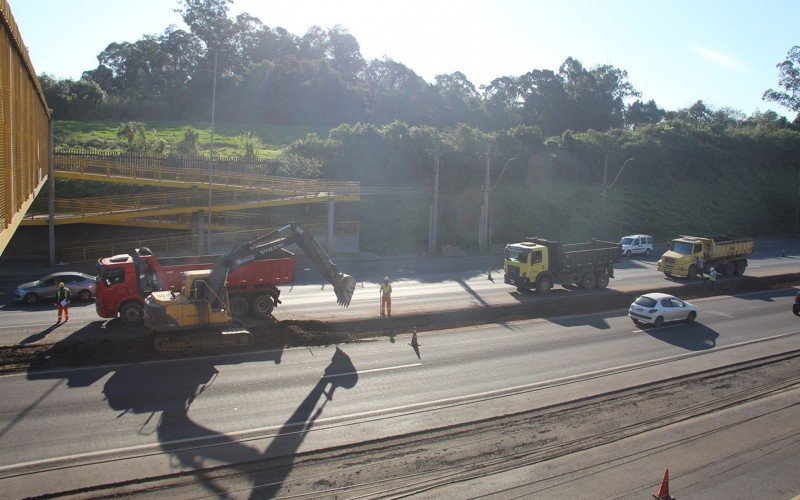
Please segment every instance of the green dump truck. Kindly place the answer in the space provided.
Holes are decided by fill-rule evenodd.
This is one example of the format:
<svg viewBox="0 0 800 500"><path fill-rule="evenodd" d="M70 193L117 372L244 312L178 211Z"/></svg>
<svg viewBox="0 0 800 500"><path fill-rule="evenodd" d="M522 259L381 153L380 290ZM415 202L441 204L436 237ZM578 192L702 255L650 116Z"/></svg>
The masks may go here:
<svg viewBox="0 0 800 500"><path fill-rule="evenodd" d="M711 267L715 268L718 274L731 276L743 274L748 264L747 259L754 249L754 240L750 238L736 239L725 236L699 237L682 235L670 242L668 250L664 253L657 263L657 269L667 276L684 277L694 277L701 273L708 273Z"/></svg>
<svg viewBox="0 0 800 500"><path fill-rule="evenodd" d="M576 285L584 289L605 288L613 276L613 264L620 262L621 248L619 243L594 240L585 243L565 244L540 238L532 237L522 242L506 245L504 256L504 282L517 287L518 291L536 290L540 293L547 293L555 284Z"/></svg>

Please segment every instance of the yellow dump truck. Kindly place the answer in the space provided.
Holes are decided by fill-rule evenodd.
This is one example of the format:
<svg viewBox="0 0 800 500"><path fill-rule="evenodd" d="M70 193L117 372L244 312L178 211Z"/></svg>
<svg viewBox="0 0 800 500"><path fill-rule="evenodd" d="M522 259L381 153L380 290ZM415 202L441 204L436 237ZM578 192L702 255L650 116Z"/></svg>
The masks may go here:
<svg viewBox="0 0 800 500"><path fill-rule="evenodd" d="M713 266L720 275L742 275L747 267L747 257L753 252L754 242L751 238L738 239L722 236L708 237L682 236L670 242L668 249L657 262L657 269L667 276L686 277L694 277L701 273L708 273Z"/></svg>
<svg viewBox="0 0 800 500"><path fill-rule="evenodd" d="M608 286L610 278L614 278L613 265L620 261L621 247L619 243L596 240L583 243L566 244L541 238L531 237L522 242L507 245L504 254L504 283L518 287L518 291L523 292L534 289L540 293L547 293L555 284L568 285L576 285L584 289L603 288Z"/></svg>

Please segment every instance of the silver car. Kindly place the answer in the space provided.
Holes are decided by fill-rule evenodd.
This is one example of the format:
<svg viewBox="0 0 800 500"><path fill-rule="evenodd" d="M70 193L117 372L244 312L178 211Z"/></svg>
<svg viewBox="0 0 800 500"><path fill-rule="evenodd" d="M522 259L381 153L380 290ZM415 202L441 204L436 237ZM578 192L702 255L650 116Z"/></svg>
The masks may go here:
<svg viewBox="0 0 800 500"><path fill-rule="evenodd" d="M31 305L43 300L54 300L55 295L58 288L58 283L63 282L70 291L73 298L82 301L89 301L95 296L96 290L96 277L91 275L79 272L58 272L46 276L36 281L21 284L15 290L15 299Z"/></svg>
<svg viewBox="0 0 800 500"><path fill-rule="evenodd" d="M696 306L671 295L662 293L650 293L639 296L631 305L628 314L636 326L648 324L659 327L668 322L676 322L680 321L688 323L692 322L696 319L698 311Z"/></svg>

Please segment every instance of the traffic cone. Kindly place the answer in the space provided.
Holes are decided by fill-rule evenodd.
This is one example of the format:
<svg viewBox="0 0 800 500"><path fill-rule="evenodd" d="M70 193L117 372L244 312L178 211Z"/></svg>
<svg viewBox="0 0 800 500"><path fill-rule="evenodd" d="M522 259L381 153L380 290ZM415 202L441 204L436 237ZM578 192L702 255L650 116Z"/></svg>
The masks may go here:
<svg viewBox="0 0 800 500"><path fill-rule="evenodd" d="M667 467L660 488L657 494L652 494L653 498L657 500L674 500L674 497L670 496L669 491L669 472Z"/></svg>
<svg viewBox="0 0 800 500"><path fill-rule="evenodd" d="M418 343L417 336L417 332L415 326L412 331L412 339L410 345L414 347L417 347L422 345Z"/></svg>

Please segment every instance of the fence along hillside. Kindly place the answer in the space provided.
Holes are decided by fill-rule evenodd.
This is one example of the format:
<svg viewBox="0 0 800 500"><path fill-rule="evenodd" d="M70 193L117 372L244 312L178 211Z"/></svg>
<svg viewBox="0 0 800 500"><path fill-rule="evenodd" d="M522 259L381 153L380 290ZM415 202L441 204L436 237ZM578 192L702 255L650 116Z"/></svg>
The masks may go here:
<svg viewBox="0 0 800 500"><path fill-rule="evenodd" d="M208 186L210 168L212 187L216 189L260 189L283 195L307 195L317 193L327 193L337 195L358 195L360 183L351 181L336 181L278 176L271 173L274 167L268 162L226 157L212 160L202 156L134 155L105 151L68 148L57 148L54 154L54 163L57 177L116 182L130 182L188 188L194 186Z"/></svg>

